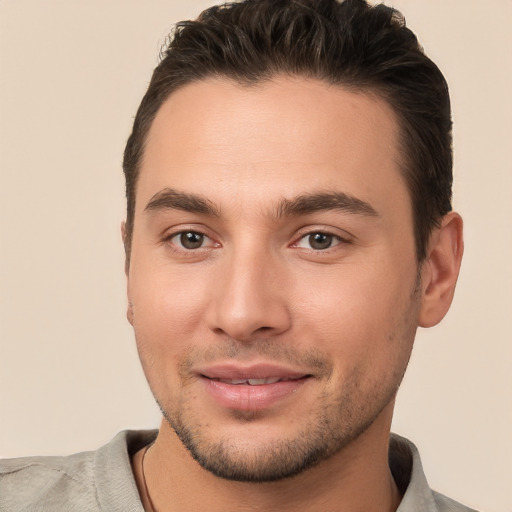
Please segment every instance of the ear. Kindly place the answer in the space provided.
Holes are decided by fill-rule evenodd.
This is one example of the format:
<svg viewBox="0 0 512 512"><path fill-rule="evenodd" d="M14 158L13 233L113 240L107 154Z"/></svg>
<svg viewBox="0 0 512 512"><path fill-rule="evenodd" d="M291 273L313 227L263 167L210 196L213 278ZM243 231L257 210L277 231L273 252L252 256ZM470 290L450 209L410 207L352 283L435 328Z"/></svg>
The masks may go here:
<svg viewBox="0 0 512 512"><path fill-rule="evenodd" d="M129 268L129 250L127 238L126 223L125 221L122 221L121 226L121 234L125 252L125 273L128 278Z"/></svg>
<svg viewBox="0 0 512 512"><path fill-rule="evenodd" d="M423 263L421 272L422 282L422 300L418 324L422 327L430 327L439 323L444 317L449 309L452 301L459 272L463 253L463 224L461 216L455 212L449 212L443 219L440 227L435 229L431 236L426 259Z"/></svg>
<svg viewBox="0 0 512 512"><path fill-rule="evenodd" d="M134 317L133 309L133 305L130 300L129 283L129 259L128 255L129 253L129 249L127 245L126 230L126 223L124 220L121 224L121 232L122 240L124 245L125 253L125 273L127 280L127 291L128 299L127 318L130 324L133 325L133 315Z"/></svg>
<svg viewBox="0 0 512 512"><path fill-rule="evenodd" d="M129 323L133 326L134 324L134 316L133 305L129 300L128 304L127 313L127 319Z"/></svg>

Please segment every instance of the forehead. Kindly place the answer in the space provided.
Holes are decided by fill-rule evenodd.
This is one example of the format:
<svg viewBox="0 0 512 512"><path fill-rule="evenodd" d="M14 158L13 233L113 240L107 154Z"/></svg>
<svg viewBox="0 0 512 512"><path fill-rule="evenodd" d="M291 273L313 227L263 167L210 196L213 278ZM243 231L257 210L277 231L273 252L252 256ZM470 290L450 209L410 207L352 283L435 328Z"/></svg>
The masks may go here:
<svg viewBox="0 0 512 512"><path fill-rule="evenodd" d="M172 93L157 113L147 138L137 194L140 208L158 190L167 187L189 190L192 186L195 192L208 196L233 193L235 186L239 194L248 193L254 198L261 192L262 200L266 199L270 190L283 196L300 194L311 189L326 189L335 188L360 196L369 196L383 186L404 188L399 170L398 126L394 113L387 103L373 95L350 91L345 88L306 78L277 77L272 80L251 86L241 85L227 79L209 79L189 84ZM212 181L217 185L214 191Z"/></svg>

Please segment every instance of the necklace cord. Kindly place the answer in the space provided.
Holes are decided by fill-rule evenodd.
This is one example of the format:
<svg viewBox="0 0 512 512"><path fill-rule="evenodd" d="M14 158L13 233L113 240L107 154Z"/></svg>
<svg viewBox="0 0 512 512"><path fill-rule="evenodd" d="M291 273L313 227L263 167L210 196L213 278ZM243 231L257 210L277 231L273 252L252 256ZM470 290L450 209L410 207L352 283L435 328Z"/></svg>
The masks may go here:
<svg viewBox="0 0 512 512"><path fill-rule="evenodd" d="M153 442L146 446L146 447L142 456L141 464L142 480L145 495L147 499L148 503L150 507L150 510L145 512L157 512L154 506L148 489L145 472L144 468L144 464L146 455L151 447L153 446L154 442Z"/></svg>

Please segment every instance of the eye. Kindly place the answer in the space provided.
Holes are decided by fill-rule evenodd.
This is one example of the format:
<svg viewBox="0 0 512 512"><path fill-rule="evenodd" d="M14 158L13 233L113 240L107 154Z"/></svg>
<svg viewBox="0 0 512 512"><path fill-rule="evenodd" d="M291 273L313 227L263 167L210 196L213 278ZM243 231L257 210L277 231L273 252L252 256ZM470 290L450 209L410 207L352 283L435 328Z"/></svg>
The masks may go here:
<svg viewBox="0 0 512 512"><path fill-rule="evenodd" d="M301 248L312 249L316 251L320 251L328 249L337 245L342 241L340 237L328 233L322 232L314 232L308 234L304 236L297 242L296 246Z"/></svg>
<svg viewBox="0 0 512 512"><path fill-rule="evenodd" d="M169 238L170 242L175 245L182 249L189 250L193 250L202 248L206 247L210 247L214 246L213 241L208 237L202 233L194 231L183 231L173 235L173 236Z"/></svg>

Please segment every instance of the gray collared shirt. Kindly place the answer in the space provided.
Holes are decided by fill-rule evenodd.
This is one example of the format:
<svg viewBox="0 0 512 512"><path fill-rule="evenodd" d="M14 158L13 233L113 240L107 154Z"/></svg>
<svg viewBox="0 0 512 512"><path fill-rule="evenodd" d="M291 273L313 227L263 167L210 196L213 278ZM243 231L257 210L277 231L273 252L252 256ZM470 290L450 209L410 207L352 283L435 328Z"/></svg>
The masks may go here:
<svg viewBox="0 0 512 512"><path fill-rule="evenodd" d="M71 512L75 511L100 512L144 512L131 468L130 456L155 439L158 431L122 431L110 443L93 452L85 452L63 457L31 457L0 460L0 512ZM390 446L390 466L399 487L405 493L397 512L476 512L430 489L424 474L417 449L409 440L392 434Z"/></svg>

